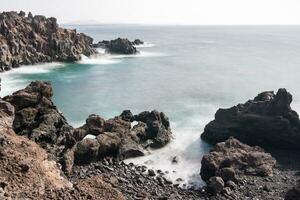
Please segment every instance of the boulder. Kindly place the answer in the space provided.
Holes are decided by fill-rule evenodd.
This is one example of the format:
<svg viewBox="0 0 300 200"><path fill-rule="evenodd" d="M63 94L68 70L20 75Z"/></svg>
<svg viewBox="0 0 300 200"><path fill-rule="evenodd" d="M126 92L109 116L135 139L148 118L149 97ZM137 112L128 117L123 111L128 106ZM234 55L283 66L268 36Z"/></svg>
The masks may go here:
<svg viewBox="0 0 300 200"><path fill-rule="evenodd" d="M77 143L74 152L74 162L77 164L84 164L89 163L93 161L97 160L98 156L98 152L100 144L98 143L97 139L83 139L83 140Z"/></svg>
<svg viewBox="0 0 300 200"><path fill-rule="evenodd" d="M208 192L213 193L211 194L216 194L222 192L222 191L224 188L225 183L224 182L222 178L221 177L213 176L215 177L211 177L208 182L207 187Z"/></svg>
<svg viewBox="0 0 300 200"><path fill-rule="evenodd" d="M209 154L203 156L201 163L201 167L200 174L204 181L208 181L211 177L218 176L222 177L225 182L230 181L236 181L238 177L243 175L264 176L270 176L273 174L273 170L276 164L276 160L269 154L264 152L262 148L256 146L252 147L242 143L236 139L230 138L224 142L219 143L211 150Z"/></svg>
<svg viewBox="0 0 300 200"><path fill-rule="evenodd" d="M290 105L292 101L292 95L284 89L279 89L277 93L272 92L269 91L261 93L252 100L247 101L245 104L241 104L227 109L219 109L215 115L215 120L211 121L205 128L201 138L206 141L213 144L227 140L231 135L243 142L250 145L256 145L264 147L272 147L286 149L299 149L300 137L300 122L298 114L293 110L291 109Z"/></svg>

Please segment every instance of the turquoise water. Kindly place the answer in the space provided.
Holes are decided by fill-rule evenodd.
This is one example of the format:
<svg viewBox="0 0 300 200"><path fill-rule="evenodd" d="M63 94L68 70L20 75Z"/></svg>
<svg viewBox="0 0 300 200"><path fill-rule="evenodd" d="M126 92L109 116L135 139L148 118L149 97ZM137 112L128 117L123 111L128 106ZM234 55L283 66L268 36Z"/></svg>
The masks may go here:
<svg viewBox="0 0 300 200"><path fill-rule="evenodd" d="M300 112L300 55L300 27L294 26L187 26L180 27L166 26L105 25L103 26L88 26L72 27L93 37L95 41L120 37L127 37L132 40L138 38L147 42L144 47L138 47L142 54L135 56L116 56L104 55L93 58L84 58L82 62L74 64L67 64L55 63L23 67L0 75L2 79L2 88L1 97L23 87L32 80L48 80L52 82L54 89L54 100L59 109L64 113L70 123L76 126L82 125L89 114L95 113L107 118L118 115L125 109L129 109L136 113L146 110L156 109L165 112L170 119L175 139L166 148L156 151L152 155L130 161L169 171L171 179L184 178L185 182L201 182L198 175L202 155L208 151L210 146L200 141L199 137L206 123L213 119L215 111L220 107L228 107L252 98L259 92L267 90L276 90L281 87L286 87L294 96L293 108ZM174 155L179 157L179 163L175 165L171 164L171 159Z"/></svg>

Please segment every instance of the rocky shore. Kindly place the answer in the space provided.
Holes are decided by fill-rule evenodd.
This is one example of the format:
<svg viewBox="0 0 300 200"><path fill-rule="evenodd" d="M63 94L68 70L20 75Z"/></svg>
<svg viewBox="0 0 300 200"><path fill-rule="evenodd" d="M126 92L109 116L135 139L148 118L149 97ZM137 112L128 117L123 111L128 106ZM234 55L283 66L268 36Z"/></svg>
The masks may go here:
<svg viewBox="0 0 300 200"><path fill-rule="evenodd" d="M208 183L201 188L188 187L184 188L179 187L182 179L172 182L167 177L168 171L155 170L149 169L145 166L137 166L131 163L126 165L122 160L129 157L143 156L145 152L149 153L154 148L160 148L164 146L171 140L172 136L168 118L162 112L152 111L147 111L134 115L128 110L123 111L119 116L106 120L97 115L90 115L82 127L76 128L70 126L54 104L52 100L53 91L50 83L35 81L22 90L16 92L0 100L0 129L1 133L0 144L0 163L2 167L0 171L0 194L3 199L33 198L46 199L213 199L217 200L230 199L293 199L297 200L299 191L297 184L299 165L283 164L280 160L276 161L274 157L259 147L251 147L231 137L227 140L216 145L209 154L202 157L201 178Z"/></svg>
<svg viewBox="0 0 300 200"><path fill-rule="evenodd" d="M59 27L56 18L52 17L48 18L41 15L37 15L33 16L30 12L27 15L24 11L16 12L13 11L9 12L4 12L0 13L0 72L6 71L23 65L30 65L38 63L53 62L73 62L81 60L81 55L90 56L98 53L96 49L100 47L105 48L107 53L118 54L136 54L138 51L135 46L143 44L141 40L137 39L132 42L125 38L108 41L104 41L94 44L92 38L82 33L77 33L76 29L72 30Z"/></svg>
<svg viewBox="0 0 300 200"><path fill-rule="evenodd" d="M206 126L201 138L214 145L209 154L203 156L199 172L206 185L200 188L189 186L183 188L178 186L183 181L177 171L179 177L174 183L165 176L171 172L149 169L145 166L123 163L125 159L150 154L154 150L165 146L173 139L169 118L162 112L154 110L134 114L129 110L125 110L119 115L110 119L105 119L95 113L88 116L84 125L77 128L71 126L52 100L53 92L50 82L34 81L25 88L0 99L0 199L101 199L105 200L142 199L210 199L214 200L237 199L273 199L300 200L299 172L300 168L299 144L300 140L300 120L298 114L291 108L292 96L286 89L279 89L276 93L269 91L258 94L254 99L227 109L219 109L215 115L215 119ZM104 48L109 54L138 54L136 46L144 43L140 40L130 41L124 38L108 41L103 41L93 44L93 39L74 30L60 28L55 19L23 12L2 12L0 16L0 72L22 65L56 61L71 62L78 61L82 55L89 56L98 52L94 48Z"/></svg>

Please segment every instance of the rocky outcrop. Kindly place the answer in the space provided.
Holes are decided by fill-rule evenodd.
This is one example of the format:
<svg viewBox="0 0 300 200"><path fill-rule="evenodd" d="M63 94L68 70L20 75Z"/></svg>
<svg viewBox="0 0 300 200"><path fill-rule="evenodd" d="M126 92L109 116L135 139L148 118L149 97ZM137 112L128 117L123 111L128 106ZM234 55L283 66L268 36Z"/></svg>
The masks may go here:
<svg viewBox="0 0 300 200"><path fill-rule="evenodd" d="M72 30L61 28L59 27L55 18L49 18L39 15L33 16L30 12L27 17L24 12L16 13L18 12L4 12L0 14L0 72L23 65L33 64L43 62L62 61L71 62L80 60L82 54L88 56L97 52L91 47L93 40L92 38L81 33L77 33L76 30Z"/></svg>
<svg viewBox="0 0 300 200"><path fill-rule="evenodd" d="M253 147L244 144L233 138L230 138L224 142L218 143L211 151L208 155L203 156L201 163L201 169L200 174L203 180L208 182L208 188L212 193L216 193L221 192L224 186L230 184L230 182L238 182L240 176L244 175L261 176L271 176L276 163L275 159L269 154L264 152L264 150L257 146Z"/></svg>
<svg viewBox="0 0 300 200"><path fill-rule="evenodd" d="M36 81L31 83L24 89L20 90L16 92L11 95L4 97L4 100L8 102L14 106L15 110L15 116L13 124L13 128L17 134L24 135L38 143L44 145L51 145L55 144L64 145L73 145L72 142L73 128L69 125L64 117L58 110L52 101L52 97L53 93L52 88L49 82Z"/></svg>
<svg viewBox="0 0 300 200"><path fill-rule="evenodd" d="M140 45L143 45L145 43L139 39L135 39L132 43L134 45L138 45L136 46Z"/></svg>
<svg viewBox="0 0 300 200"><path fill-rule="evenodd" d="M140 45L144 43L141 40L137 39L136 40L132 42L125 38L117 38L117 39L109 41L103 40L105 41L101 41L96 44L93 44L93 47L96 48L103 48L105 49L107 53L114 54L124 54L128 55L129 54L134 54L138 53L138 51L135 46L136 45Z"/></svg>
<svg viewBox="0 0 300 200"><path fill-rule="evenodd" d="M125 110L121 115L109 120L105 120L97 115L90 115L87 119L85 125L79 128L74 131L74 137L78 141L74 148L74 157L75 163L88 163L108 156L123 159L132 157L143 156L148 148L159 148L164 146L171 140L171 132L168 118L162 112L154 111L148 112L148 110L137 115L133 115L129 110ZM91 138L84 138L88 136L94 136ZM133 122L135 125L131 126Z"/></svg>
<svg viewBox="0 0 300 200"><path fill-rule="evenodd" d="M114 157L120 160L143 155L150 148L159 148L165 146L171 139L171 133L169 120L164 113L156 111L146 111L134 116L129 110L123 111L121 115L111 119L106 120L97 115L90 115L86 120L86 124L79 128L75 129L69 125L63 115L57 109L52 100L53 91L50 83L46 82L36 81L31 83L25 88L5 97L4 100L12 104L15 111L13 123L13 129L19 135L23 135L40 144L53 156L53 159L57 159L61 161L66 172L70 172L74 163L77 164L88 163L99 160L106 157ZM13 112L8 106L7 112Z"/></svg>
<svg viewBox="0 0 300 200"><path fill-rule="evenodd" d="M123 195L109 184L104 182L101 177L97 176L78 181L75 185L62 175L59 165L53 160L49 160L49 156L47 152L32 140L30 140L26 137L15 134L13 128L12 129L14 118L14 108L11 104L0 99L0 166L0 199L64 199L69 200L78 199L96 199L101 200L126 199Z"/></svg>
<svg viewBox="0 0 300 200"><path fill-rule="evenodd" d="M270 147L290 149L299 149L300 137L300 123L298 114L293 110L291 109L290 105L292 101L292 95L284 89L279 89L277 93L270 91L261 93L252 100L247 101L245 104L241 104L227 109L219 109L215 115L215 120L212 121L205 127L204 132L201 136L202 139L211 143L215 143L225 141L231 136L233 136L246 144L262 146L263 147Z"/></svg>

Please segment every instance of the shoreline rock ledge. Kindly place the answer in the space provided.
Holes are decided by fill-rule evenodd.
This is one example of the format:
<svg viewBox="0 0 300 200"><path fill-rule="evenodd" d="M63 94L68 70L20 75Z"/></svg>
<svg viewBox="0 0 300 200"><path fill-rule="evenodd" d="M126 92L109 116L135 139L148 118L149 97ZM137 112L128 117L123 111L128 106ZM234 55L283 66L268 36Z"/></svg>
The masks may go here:
<svg viewBox="0 0 300 200"><path fill-rule="evenodd" d="M75 30L65 29L58 26L56 18L47 18L41 15L37 15L33 16L30 12L26 17L26 13L22 11L18 13L13 11L9 12L4 12L0 13L0 72L9 70L12 68L18 67L21 65L25 65L57 61L66 62L73 62L81 59L81 54L88 56L97 53L92 47L93 39L83 33L79 33Z"/></svg>
<svg viewBox="0 0 300 200"><path fill-rule="evenodd" d="M202 139L213 144L227 140L231 135L246 144L260 146L265 148L270 147L284 149L300 149L300 122L298 114L293 110L291 109L290 105L292 101L292 95L285 89L279 89L276 94L272 91L263 92L259 94L252 100L247 101L246 103L237 105L227 109L220 109L216 112L214 120L207 124L201 136Z"/></svg>

